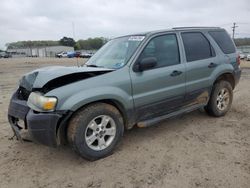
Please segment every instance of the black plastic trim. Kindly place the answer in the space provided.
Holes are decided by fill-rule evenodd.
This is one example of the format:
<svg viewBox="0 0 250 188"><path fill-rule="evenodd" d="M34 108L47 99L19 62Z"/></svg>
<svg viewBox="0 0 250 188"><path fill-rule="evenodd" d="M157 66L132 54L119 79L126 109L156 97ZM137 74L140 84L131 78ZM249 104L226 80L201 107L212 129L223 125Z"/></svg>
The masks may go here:
<svg viewBox="0 0 250 188"><path fill-rule="evenodd" d="M233 75L234 75L235 85L236 86L239 82L241 75L241 71L242 73L241 69L236 69L238 70L234 70Z"/></svg>

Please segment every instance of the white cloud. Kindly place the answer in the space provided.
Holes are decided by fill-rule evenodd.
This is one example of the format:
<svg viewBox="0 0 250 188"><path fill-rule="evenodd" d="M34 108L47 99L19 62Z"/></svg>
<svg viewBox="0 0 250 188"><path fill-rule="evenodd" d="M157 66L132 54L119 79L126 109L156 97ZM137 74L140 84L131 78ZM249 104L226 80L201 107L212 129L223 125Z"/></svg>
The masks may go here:
<svg viewBox="0 0 250 188"><path fill-rule="evenodd" d="M169 28L176 26L220 26L225 28L231 33L232 22L237 22L239 26L236 31L237 36L246 36L250 37L250 0L239 0L236 2L224 0L191 0L187 1L181 0L111 0L107 1L97 0L42 0L1 0L0 13L0 48L4 47L5 43L21 40L58 40L64 36L73 36L72 25L72 21L75 26L75 33L76 39L92 37L98 36L111 37L137 32Z"/></svg>

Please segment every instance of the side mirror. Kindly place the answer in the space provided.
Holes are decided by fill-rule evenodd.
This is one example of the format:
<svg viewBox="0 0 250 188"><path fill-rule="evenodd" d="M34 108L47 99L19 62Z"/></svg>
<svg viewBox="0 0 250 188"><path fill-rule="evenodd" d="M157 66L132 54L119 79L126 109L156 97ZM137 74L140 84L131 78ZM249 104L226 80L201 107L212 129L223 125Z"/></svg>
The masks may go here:
<svg viewBox="0 0 250 188"><path fill-rule="evenodd" d="M148 58L143 58L141 61L137 62L134 68L134 71L137 72L142 72L142 71L150 69L156 66L157 64L157 59L154 57L146 57Z"/></svg>

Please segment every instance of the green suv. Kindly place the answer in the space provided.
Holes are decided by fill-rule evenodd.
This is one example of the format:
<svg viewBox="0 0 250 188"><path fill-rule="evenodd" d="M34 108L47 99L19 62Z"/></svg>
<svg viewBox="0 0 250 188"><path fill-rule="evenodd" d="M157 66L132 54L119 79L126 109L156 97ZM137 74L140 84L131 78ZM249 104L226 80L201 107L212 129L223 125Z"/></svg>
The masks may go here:
<svg viewBox="0 0 250 188"><path fill-rule="evenodd" d="M23 140L22 131L26 129L31 136L32 140L48 146L56 146L67 143L81 156L89 160L94 160L110 155L121 139L125 129L131 129L135 124L139 127L148 127L164 119L205 107L206 112L210 115L217 117L225 115L231 107L233 96L233 90L239 81L241 73L240 66L240 60L236 52L234 43L224 29L215 27L190 27L141 33L119 37L109 41L81 67L65 67L61 66L41 68L27 74L22 77L18 88L11 98L8 114L10 124L18 140Z"/></svg>

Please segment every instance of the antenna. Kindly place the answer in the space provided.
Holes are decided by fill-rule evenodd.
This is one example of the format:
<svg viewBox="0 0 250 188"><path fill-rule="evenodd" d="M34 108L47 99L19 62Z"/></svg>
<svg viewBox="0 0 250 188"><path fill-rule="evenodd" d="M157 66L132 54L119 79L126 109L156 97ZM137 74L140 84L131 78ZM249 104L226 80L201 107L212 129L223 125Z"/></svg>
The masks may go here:
<svg viewBox="0 0 250 188"><path fill-rule="evenodd" d="M75 38L75 26L73 21L72 24L72 33L73 31L72 35L73 33L73 38Z"/></svg>

